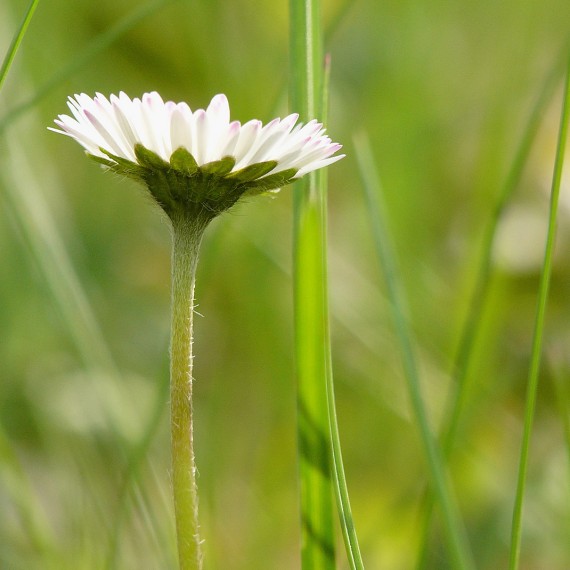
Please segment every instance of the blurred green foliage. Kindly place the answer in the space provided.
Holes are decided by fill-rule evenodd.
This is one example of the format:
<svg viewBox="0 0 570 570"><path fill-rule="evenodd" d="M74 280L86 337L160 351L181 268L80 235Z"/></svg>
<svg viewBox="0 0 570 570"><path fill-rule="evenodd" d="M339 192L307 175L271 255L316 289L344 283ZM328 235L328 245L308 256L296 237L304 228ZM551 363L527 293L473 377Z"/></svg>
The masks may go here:
<svg viewBox="0 0 570 570"><path fill-rule="evenodd" d="M229 95L233 118L267 120L287 112L288 3L206 0L166 2L58 83L0 133L0 569L174 568L174 539L169 490L167 371L169 316L169 237L167 225L141 188L99 170L75 144L46 130L72 93L160 91L162 97L203 107L219 91ZM364 128L370 137L381 176L417 344L426 399L436 428L449 385L451 364L468 306L482 235L537 94L568 40L570 5L567 0L337 1L323 3L333 65L328 129L332 138L345 144L347 158L330 169L330 272L333 350L340 427L353 511L368 569L413 568L420 530L418 507L426 484L426 470L409 407L351 143L355 130ZM294 369L292 358L291 243L291 191L288 187L273 199L255 199L217 220L207 232L198 273L195 378L196 439L201 509L208 568L285 570L298 567ZM520 440L522 413L559 108L556 97L547 110L520 184L501 225L495 250L492 287L469 376L469 406L450 468L479 569L505 567ZM570 564L569 444L564 435L570 371L570 190L566 176L546 333L546 349L532 448L522 554L524 570L565 570ZM43 1L39 6L0 98L0 120L40 91L120 21L142 7L136 1ZM0 53L4 54L28 1L5 0L0 6ZM433 569L449 568L436 520L433 536Z"/></svg>

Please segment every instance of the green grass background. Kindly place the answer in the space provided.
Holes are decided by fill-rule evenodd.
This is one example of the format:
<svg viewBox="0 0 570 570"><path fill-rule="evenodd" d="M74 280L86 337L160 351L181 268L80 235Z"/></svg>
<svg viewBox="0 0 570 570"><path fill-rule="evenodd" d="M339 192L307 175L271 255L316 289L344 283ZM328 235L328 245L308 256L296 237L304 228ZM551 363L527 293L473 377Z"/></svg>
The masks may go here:
<svg viewBox="0 0 570 570"><path fill-rule="evenodd" d="M46 130L72 93L159 91L166 98L202 107L219 91L229 95L233 118L266 120L287 114L288 2L167 1L104 48L96 48L110 28L143 6L133 1L42 0L0 98L0 569L175 568L175 545L169 491L168 421L169 239L167 225L140 187L100 171L73 142ZM356 130L368 132L385 192L384 196L417 346L425 398L436 428L449 386L451 367L474 282L481 239L536 98L568 39L570 6L566 0L392 1L355 0L323 3L332 68L328 130L333 139L344 143L348 157L329 169L329 246L333 355L340 429L353 511L365 563L369 569L412 569L420 539L419 507L428 475L410 410L352 144ZM195 364L196 449L207 567L232 570L298 568L299 551L291 281L292 197L288 187L276 197L245 202L213 223L207 234L198 271ZM501 223L494 254L492 287L469 376L468 408L450 469L478 568L492 570L506 566L537 287L544 240L560 103L556 95L547 107L521 181ZM570 566L569 431L570 324L570 187L562 187L560 220L525 509L521 569L564 570ZM0 2L0 53L4 54L28 4L22 0ZM431 569L450 568L436 518ZM12 111L38 93L42 97L15 119Z"/></svg>

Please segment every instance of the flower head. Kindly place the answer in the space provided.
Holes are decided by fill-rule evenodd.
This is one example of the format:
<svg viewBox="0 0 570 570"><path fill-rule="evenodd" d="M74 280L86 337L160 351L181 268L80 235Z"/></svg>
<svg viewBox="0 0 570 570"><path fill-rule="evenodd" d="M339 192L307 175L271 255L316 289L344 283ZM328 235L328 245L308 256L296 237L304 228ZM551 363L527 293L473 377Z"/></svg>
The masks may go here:
<svg viewBox="0 0 570 570"><path fill-rule="evenodd" d="M313 120L304 125L297 123L297 113L264 125L258 120L252 120L242 125L239 121L231 121L228 101L224 94L215 95L207 108L194 111L185 103L164 102L157 92L144 94L142 99L131 99L122 91L119 96L111 95L109 99L98 93L93 99L84 93L69 98L68 105L73 116L61 115L55 122L60 128L51 130L70 136L82 145L90 157L110 169L144 182L159 203L170 216L177 211L203 209L212 213L212 217L232 206L240 197L277 189L312 171L331 164L345 155L334 155L342 147L326 136L323 125Z"/></svg>

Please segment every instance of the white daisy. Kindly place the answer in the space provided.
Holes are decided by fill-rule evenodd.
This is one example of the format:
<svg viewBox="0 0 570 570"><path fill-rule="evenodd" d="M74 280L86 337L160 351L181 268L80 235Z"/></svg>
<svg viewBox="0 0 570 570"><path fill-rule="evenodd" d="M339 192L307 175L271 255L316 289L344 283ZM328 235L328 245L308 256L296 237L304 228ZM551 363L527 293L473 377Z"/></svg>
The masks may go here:
<svg viewBox="0 0 570 570"><path fill-rule="evenodd" d="M231 121L228 100L224 94L215 95L206 110L200 109L193 112L186 103L164 102L156 91L131 100L124 92L112 96L108 99L98 92L93 99L84 93L70 98L68 104L73 116L61 115L55 122L60 128L51 130L70 136L82 145L89 155L110 167L120 171L126 168L125 161L144 168L149 164L136 152L139 145L174 168L173 155L180 147L191 155L197 166L215 170L215 162L225 161L222 174L232 178L246 168L265 163L265 168L252 169L248 181L260 180L274 178L282 185L341 159L344 155L333 155L342 147L327 137L322 124L314 120L304 125L297 124L298 114L292 114L282 119L275 119L264 126L259 120L252 120L242 125L239 121ZM280 172L288 176L275 177ZM266 190L274 184L264 184Z"/></svg>

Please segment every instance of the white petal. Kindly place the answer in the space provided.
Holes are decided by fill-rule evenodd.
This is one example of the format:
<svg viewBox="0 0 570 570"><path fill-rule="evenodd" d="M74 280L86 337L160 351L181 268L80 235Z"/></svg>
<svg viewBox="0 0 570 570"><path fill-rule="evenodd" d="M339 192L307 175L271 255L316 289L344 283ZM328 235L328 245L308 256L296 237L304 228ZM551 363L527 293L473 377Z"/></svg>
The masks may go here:
<svg viewBox="0 0 570 570"><path fill-rule="evenodd" d="M95 143L92 137L86 135L80 130L73 125L66 125L62 122L56 120L55 123L62 127L63 131L57 131L75 138L89 153L99 156L104 157L105 155L99 150L102 145Z"/></svg>
<svg viewBox="0 0 570 570"><path fill-rule="evenodd" d="M243 164L254 164L263 160L255 158L258 154L258 150L263 146L266 150L265 144L268 138L272 137L279 125L279 119L275 119L263 127L262 127L260 131L240 161Z"/></svg>
<svg viewBox="0 0 570 570"><path fill-rule="evenodd" d="M209 105L206 111L209 116L213 119L219 121L225 125L228 125L230 120L230 114L229 103L226 96L223 94L219 94L214 96Z"/></svg>
<svg viewBox="0 0 570 570"><path fill-rule="evenodd" d="M193 148L192 153L197 162L200 166L204 164L208 161L207 156L209 137L209 121L207 113L202 109L198 109L193 116Z"/></svg>
<svg viewBox="0 0 570 570"><path fill-rule="evenodd" d="M118 128L122 134L128 146L127 152L125 158L134 161L136 160L133 148L139 141L129 119L129 116L118 98L115 95L111 96L111 101L113 108L114 115Z"/></svg>
<svg viewBox="0 0 570 570"><path fill-rule="evenodd" d="M235 147L233 155L236 159L236 170L248 165L242 160L254 144L261 131L262 123L257 120L249 121L241 127L238 140Z"/></svg>
<svg viewBox="0 0 570 570"><path fill-rule="evenodd" d="M188 105L181 103L176 106L172 113L170 120L170 133L172 150L173 152L180 147L184 147L190 153L192 148L192 114Z"/></svg>
<svg viewBox="0 0 570 570"><path fill-rule="evenodd" d="M169 160L171 153L166 145L167 129L169 132L169 124L167 125L164 102L156 91L151 93L145 93L142 100L141 113L150 137L148 149L156 153L165 160Z"/></svg>
<svg viewBox="0 0 570 570"><path fill-rule="evenodd" d="M233 121L228 127L225 137L225 143L221 149L221 157L228 156L233 156L236 144L240 135L241 125L239 121Z"/></svg>
<svg viewBox="0 0 570 570"><path fill-rule="evenodd" d="M97 93L96 97L94 100L93 113L104 127L121 151L118 155L127 158L131 155L134 157L132 150L133 144L128 136L126 136L120 123L117 119L113 106L103 95Z"/></svg>
<svg viewBox="0 0 570 570"><path fill-rule="evenodd" d="M301 177L306 174L310 172L329 165L345 157L347 155L341 154L324 159L319 161L313 162L300 169L294 177L296 179Z"/></svg>
<svg viewBox="0 0 570 570"><path fill-rule="evenodd" d="M123 156L124 154L123 150L113 134L107 130L107 125L103 124L96 115L86 110L85 115L97 132L105 142L107 144L100 145L109 149L118 156Z"/></svg>

